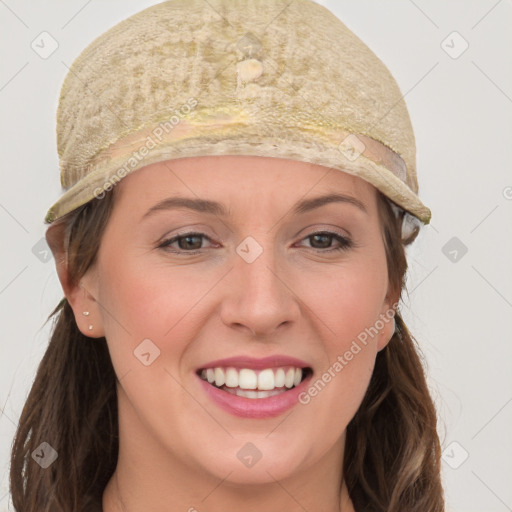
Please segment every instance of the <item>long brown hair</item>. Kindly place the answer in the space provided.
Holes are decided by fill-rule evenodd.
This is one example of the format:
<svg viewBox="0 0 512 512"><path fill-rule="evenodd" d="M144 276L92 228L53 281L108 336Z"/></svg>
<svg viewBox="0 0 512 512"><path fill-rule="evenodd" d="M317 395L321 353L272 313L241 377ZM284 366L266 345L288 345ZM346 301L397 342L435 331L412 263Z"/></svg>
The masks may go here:
<svg viewBox="0 0 512 512"><path fill-rule="evenodd" d="M49 316L54 322L53 331L20 417L12 448L10 472L10 490L14 509L19 512L82 512L94 504L100 511L103 492L116 467L119 447L116 378L105 338L90 339L79 331L70 304L64 298ZM358 411L347 428L344 467L344 475L355 509L360 512L444 512L444 504L440 473L440 445L436 429L436 413L427 385L417 345L397 311L395 333L386 347L378 353L374 370L368 389ZM103 233L114 204L115 189L100 200L93 200L61 219L66 225L69 282L76 284L95 260ZM399 295L403 288L407 266L405 246L415 238L401 240L400 219L395 217L387 198L378 191L379 209L390 284ZM45 441L58 452L57 460L46 469L37 464L31 455Z"/></svg>

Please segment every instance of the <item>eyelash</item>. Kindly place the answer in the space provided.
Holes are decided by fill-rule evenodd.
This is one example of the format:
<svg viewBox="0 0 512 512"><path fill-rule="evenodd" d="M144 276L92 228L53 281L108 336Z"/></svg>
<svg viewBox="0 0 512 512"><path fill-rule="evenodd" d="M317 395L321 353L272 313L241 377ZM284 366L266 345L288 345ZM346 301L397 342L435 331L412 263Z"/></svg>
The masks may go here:
<svg viewBox="0 0 512 512"><path fill-rule="evenodd" d="M311 248L314 252L321 253L343 251L347 251L356 245L349 239L334 232L324 231L318 231L320 232L315 232L302 239L303 240L310 238L317 235L322 235L332 237L340 242L341 246L329 249L319 249ZM191 237L199 237L207 239L208 241L212 241L207 235L197 232L188 232L162 241L157 247L157 248L169 251L170 252L178 254L184 254L191 255L200 254L201 250L192 251L182 250L173 250L169 249L170 245L184 238Z"/></svg>

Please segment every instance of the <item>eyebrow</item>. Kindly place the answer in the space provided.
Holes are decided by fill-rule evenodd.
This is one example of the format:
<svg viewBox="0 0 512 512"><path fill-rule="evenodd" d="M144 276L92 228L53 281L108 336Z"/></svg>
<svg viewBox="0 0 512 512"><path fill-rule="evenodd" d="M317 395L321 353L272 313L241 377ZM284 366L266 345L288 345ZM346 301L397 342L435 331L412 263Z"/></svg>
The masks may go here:
<svg viewBox="0 0 512 512"><path fill-rule="evenodd" d="M203 213L207 213L220 216L229 216L228 210L223 204L212 200L189 198L177 196L164 199L153 206L144 214L143 219L159 211L184 208ZM328 204L335 203L341 203L352 204L367 214L369 214L364 204L354 197L337 193L330 194L302 200L295 204L292 211L293 214L303 214Z"/></svg>

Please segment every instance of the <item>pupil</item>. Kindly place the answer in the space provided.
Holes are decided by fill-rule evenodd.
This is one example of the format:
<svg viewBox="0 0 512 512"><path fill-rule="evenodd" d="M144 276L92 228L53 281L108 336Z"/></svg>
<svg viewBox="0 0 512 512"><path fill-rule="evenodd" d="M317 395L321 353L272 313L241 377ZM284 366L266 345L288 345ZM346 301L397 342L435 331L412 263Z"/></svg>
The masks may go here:
<svg viewBox="0 0 512 512"><path fill-rule="evenodd" d="M192 236L187 236L182 238L181 240L184 241L186 241L186 247L180 247L183 248L199 248L197 247L191 247L188 245L190 241L191 240L195 239L199 239L199 247L201 244L200 237L196 235L190 235ZM190 244L194 245L193 242Z"/></svg>
<svg viewBox="0 0 512 512"><path fill-rule="evenodd" d="M330 235L320 234L322 235L313 235L313 238L316 240L324 238L324 239L329 239L330 237ZM328 240L327 241L327 243L322 245L322 247L329 247Z"/></svg>

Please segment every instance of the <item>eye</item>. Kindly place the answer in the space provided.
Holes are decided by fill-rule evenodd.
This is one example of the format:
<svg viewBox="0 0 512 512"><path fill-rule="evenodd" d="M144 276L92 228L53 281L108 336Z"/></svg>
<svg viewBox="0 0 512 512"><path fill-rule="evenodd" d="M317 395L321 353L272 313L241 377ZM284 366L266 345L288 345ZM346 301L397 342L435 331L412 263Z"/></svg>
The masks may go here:
<svg viewBox="0 0 512 512"><path fill-rule="evenodd" d="M178 235L169 239L163 240L157 247L175 253L185 252L188 254L195 254L199 253L198 249L201 249L202 241L203 238L211 241L209 237L202 233L196 232L191 232ZM178 250L171 250L171 245L177 242L178 244Z"/></svg>
<svg viewBox="0 0 512 512"><path fill-rule="evenodd" d="M354 243L348 238L337 233L326 231L322 231L311 234L302 240L311 240L310 244L311 243L319 245L321 247L311 247L319 252L344 251L354 247ZM338 241L339 245L338 247L330 248L330 243L328 243L334 239Z"/></svg>
<svg viewBox="0 0 512 512"><path fill-rule="evenodd" d="M202 239L211 240L208 236L203 233L197 232L191 232L180 234L168 239L162 241L157 247L164 250L178 254L185 253L190 255L199 254L202 248ZM348 250L356 245L348 238L337 233L326 231L314 232L302 240L311 240L309 244L320 245L311 247L317 252L327 252ZM333 239L338 241L338 247L330 248ZM171 247L177 243L179 247Z"/></svg>

